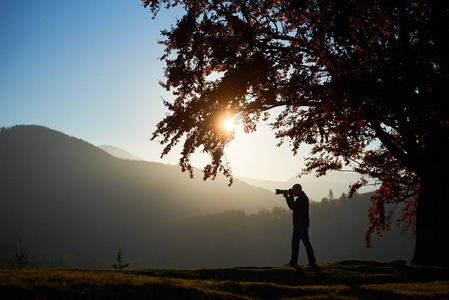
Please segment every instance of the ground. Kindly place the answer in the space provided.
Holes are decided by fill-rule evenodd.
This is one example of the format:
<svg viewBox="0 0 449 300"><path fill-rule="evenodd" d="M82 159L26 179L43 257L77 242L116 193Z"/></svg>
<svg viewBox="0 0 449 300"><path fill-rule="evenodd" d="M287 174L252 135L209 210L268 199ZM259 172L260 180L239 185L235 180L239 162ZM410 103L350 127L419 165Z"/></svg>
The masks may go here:
<svg viewBox="0 0 449 300"><path fill-rule="evenodd" d="M203 269L141 269L119 270L59 269L0 270L0 298L5 299L134 299L138 298L159 299L361 299L449 299L449 275L446 269L435 267L424 267L405 265L401 263L392 264L370 261L346 261L319 265L315 267L301 266L297 268L287 267L256 267L250 266L231 268Z"/></svg>

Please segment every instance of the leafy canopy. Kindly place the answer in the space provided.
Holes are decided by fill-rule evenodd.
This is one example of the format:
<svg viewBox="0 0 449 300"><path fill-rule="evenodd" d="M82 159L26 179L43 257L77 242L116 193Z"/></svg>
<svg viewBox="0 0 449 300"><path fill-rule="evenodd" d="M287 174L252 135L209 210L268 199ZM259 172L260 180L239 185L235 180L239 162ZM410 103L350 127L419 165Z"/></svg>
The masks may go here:
<svg viewBox="0 0 449 300"><path fill-rule="evenodd" d="M447 147L449 134L448 73L448 47L445 39L448 35L448 10L443 1L335 0L258 1L142 0L156 16L159 9L182 5L186 14L171 28L162 32L165 52L162 58L166 63L164 87L176 96L174 103L164 102L170 112L158 125L152 137L166 146L161 156L167 154L180 140L184 141L180 166L192 175L191 156L198 149L210 155L211 161L204 169L204 180L221 172L232 179L231 168L222 161L223 149L233 138L233 133L223 129L222 120L230 116L248 132L255 131L259 121L275 108L282 108L271 125L281 143L289 139L294 155L303 143L314 145L303 173L316 171L319 176L330 170L352 170L361 174L361 180L352 186L351 193L368 182L368 178L376 179L380 187L372 200L374 204L370 212L371 226L367 234L368 243L372 233L390 227L392 212L386 209L387 204L407 201L402 219L408 226L413 227L420 178L430 157L447 161L441 147Z"/></svg>

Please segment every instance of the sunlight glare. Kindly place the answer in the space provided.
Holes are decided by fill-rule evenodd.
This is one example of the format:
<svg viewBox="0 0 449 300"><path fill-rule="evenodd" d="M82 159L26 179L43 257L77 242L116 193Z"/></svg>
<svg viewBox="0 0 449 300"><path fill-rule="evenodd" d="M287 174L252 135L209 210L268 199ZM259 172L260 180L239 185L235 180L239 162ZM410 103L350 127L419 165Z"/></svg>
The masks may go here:
<svg viewBox="0 0 449 300"><path fill-rule="evenodd" d="M227 118L223 123L223 125L227 132L233 132L234 130L235 125L236 125L233 119L229 118Z"/></svg>

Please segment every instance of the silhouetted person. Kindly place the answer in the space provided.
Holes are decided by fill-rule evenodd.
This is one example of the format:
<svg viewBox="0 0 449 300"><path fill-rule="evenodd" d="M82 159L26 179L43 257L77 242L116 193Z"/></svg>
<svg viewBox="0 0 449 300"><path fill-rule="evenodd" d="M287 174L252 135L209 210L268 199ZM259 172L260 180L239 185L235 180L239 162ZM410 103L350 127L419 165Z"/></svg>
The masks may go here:
<svg viewBox="0 0 449 300"><path fill-rule="evenodd" d="M308 265L312 266L316 265L316 261L313 250L312 246L309 240L308 230L309 226L309 200L306 194L302 190L301 184L295 184L292 188L292 193L288 194L284 194L289 208L293 210L293 230L291 248L291 259L288 265L296 267L297 265L299 253L300 241L301 239L305 247L309 263ZM294 196L297 196L296 200L295 201Z"/></svg>

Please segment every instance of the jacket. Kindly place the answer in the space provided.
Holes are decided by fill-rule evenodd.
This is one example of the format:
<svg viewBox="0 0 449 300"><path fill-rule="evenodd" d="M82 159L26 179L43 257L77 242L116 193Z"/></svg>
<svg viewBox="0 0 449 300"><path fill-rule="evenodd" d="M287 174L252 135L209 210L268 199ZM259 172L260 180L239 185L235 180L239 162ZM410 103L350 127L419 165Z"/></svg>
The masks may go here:
<svg viewBox="0 0 449 300"><path fill-rule="evenodd" d="M295 201L293 196L287 196L286 199L288 205L291 210L293 210L293 226L309 226L310 222L309 217L309 200L306 194L302 191Z"/></svg>

